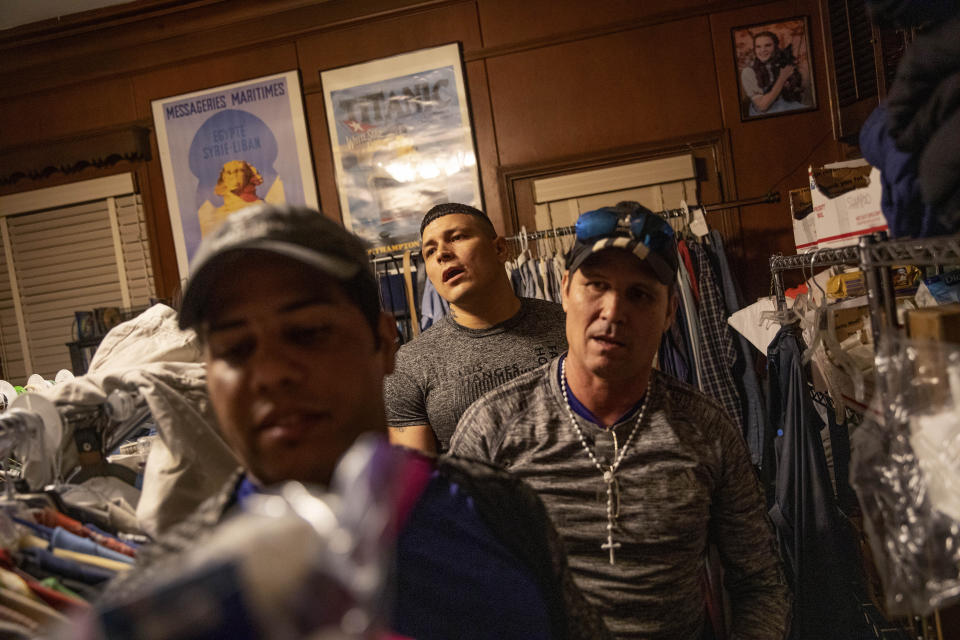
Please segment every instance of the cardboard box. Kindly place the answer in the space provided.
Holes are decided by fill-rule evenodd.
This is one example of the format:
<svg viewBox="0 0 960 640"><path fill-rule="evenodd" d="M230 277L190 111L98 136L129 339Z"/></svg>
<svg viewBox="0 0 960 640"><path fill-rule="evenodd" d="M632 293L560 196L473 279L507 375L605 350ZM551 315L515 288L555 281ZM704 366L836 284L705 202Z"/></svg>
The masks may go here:
<svg viewBox="0 0 960 640"><path fill-rule="evenodd" d="M834 316L835 337L838 342L842 342L852 335L865 328L869 328L870 324L869 313L869 307L865 305L856 307L836 309L829 310Z"/></svg>
<svg viewBox="0 0 960 640"><path fill-rule="evenodd" d="M907 315L907 324L909 336L914 339L923 339L960 345L960 304L950 304L910 311Z"/></svg>
<svg viewBox="0 0 960 640"><path fill-rule="evenodd" d="M795 189L788 192L790 203L796 249L797 253L817 248L817 235L810 188Z"/></svg>
<svg viewBox="0 0 960 640"><path fill-rule="evenodd" d="M861 161L850 163L840 163L809 171L811 197L814 211L818 248L847 246L857 244L859 236L888 230L881 208L882 191L879 170Z"/></svg>

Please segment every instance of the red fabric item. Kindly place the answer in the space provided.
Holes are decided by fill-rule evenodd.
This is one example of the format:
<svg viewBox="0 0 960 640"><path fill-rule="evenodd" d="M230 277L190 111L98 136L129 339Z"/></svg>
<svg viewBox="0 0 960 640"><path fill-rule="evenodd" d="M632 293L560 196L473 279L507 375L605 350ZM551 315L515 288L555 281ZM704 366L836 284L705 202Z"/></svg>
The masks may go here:
<svg viewBox="0 0 960 640"><path fill-rule="evenodd" d="M786 297L793 299L795 299L798 295L803 294L808 292L808 287L805 282L796 287L790 288L784 292Z"/></svg>
<svg viewBox="0 0 960 640"><path fill-rule="evenodd" d="M89 603L69 596L65 594L45 586L36 581L27 579L27 584L33 593L50 606L58 611L66 613L73 613L90 609Z"/></svg>
<svg viewBox="0 0 960 640"><path fill-rule="evenodd" d="M31 590L40 598L52 607L60 611L74 612L78 610L89 608L89 604L82 600L78 600L40 584L35 577L19 568L7 550L0 548L0 566L15 573L23 579Z"/></svg>
<svg viewBox="0 0 960 640"><path fill-rule="evenodd" d="M136 550L122 542L108 536L105 536L99 533L85 528L88 532L91 539L98 544L109 549L133 558L136 558Z"/></svg>
<svg viewBox="0 0 960 640"><path fill-rule="evenodd" d="M689 277L692 293L697 304L699 304L700 298L699 290L696 273L692 265L692 262L690 254L684 240L680 239L678 242L678 251L683 264L687 271Z"/></svg>
<svg viewBox="0 0 960 640"><path fill-rule="evenodd" d="M89 531L79 522L55 510L46 507L45 509L34 511L33 515L37 523L49 527L54 528L58 526L76 535L84 537L89 537Z"/></svg>
<svg viewBox="0 0 960 640"><path fill-rule="evenodd" d="M12 557L6 549L0 548L0 567L10 570L16 569L16 565Z"/></svg>
<svg viewBox="0 0 960 640"><path fill-rule="evenodd" d="M33 512L34 518L37 523L52 528L59 526L73 534L89 539L107 548L130 557L136 557L136 550L122 542L90 530L81 523L55 510L47 508Z"/></svg>

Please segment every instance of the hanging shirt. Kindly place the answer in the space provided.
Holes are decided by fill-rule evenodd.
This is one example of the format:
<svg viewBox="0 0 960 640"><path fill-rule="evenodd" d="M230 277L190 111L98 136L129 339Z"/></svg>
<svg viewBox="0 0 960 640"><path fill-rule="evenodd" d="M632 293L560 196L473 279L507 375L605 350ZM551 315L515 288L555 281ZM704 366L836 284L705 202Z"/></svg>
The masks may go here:
<svg viewBox="0 0 960 640"><path fill-rule="evenodd" d="M737 332L735 343L743 360L743 367L736 379L741 383L745 401L745 412L743 421L744 435L751 453L751 461L756 466L761 466L764 446L763 442L766 422L763 391L753 366L754 352L750 343L743 335ZM708 254L713 256L712 262L718 266L717 273L726 305L727 313L731 315L741 309L739 292L731 272L724 249L723 238L715 228L709 233L710 243L707 247Z"/></svg>
<svg viewBox="0 0 960 640"><path fill-rule="evenodd" d="M699 305L700 299L700 294L697 279L697 274L695 270L685 241L681 239L677 242L678 248L678 252L681 258L684 267L689 275L691 289L695 302Z"/></svg>
<svg viewBox="0 0 960 640"><path fill-rule="evenodd" d="M802 360L802 350L794 325L787 325L780 330L768 350L769 391L768 410L771 431L776 430L775 446L777 463L774 505L770 510L794 592L793 637L800 639L813 638L854 638L859 609L851 596L852 586L858 582L852 560L858 557L854 536L837 508L820 434L823 424L813 405Z"/></svg>
<svg viewBox="0 0 960 640"><path fill-rule="evenodd" d="M702 377L703 379L700 344L700 331L697 308L692 294L689 275L685 269L678 269L678 287L686 323L687 332L693 364L693 368L697 387L703 390Z"/></svg>
<svg viewBox="0 0 960 640"><path fill-rule="evenodd" d="M704 392L718 400L743 433L743 420L741 399L733 377L733 371L736 361L736 354L722 298L705 251L699 242L689 242L688 245L698 280L701 295L698 315L702 339L700 343L702 370L701 380Z"/></svg>
<svg viewBox="0 0 960 640"><path fill-rule="evenodd" d="M449 303L440 296L431 282L428 277L423 284L422 289L421 311L420 326L422 330L426 330L431 326L449 313Z"/></svg>

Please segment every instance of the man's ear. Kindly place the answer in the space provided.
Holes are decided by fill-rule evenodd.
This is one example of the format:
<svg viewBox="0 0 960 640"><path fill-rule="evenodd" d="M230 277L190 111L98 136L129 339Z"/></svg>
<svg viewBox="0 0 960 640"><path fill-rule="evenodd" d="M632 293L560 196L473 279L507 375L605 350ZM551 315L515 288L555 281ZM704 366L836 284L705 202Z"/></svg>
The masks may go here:
<svg viewBox="0 0 960 640"><path fill-rule="evenodd" d="M568 308L569 289L571 276L569 270L568 270L563 273L561 284L561 304L564 312L567 312Z"/></svg>
<svg viewBox="0 0 960 640"><path fill-rule="evenodd" d="M398 348L397 341L398 334L394 318L389 314L381 312L379 317L377 331L379 339L379 345L378 350L383 359L382 363L385 376L394 371L395 361L395 356Z"/></svg>
<svg viewBox="0 0 960 640"><path fill-rule="evenodd" d="M667 314L665 320L665 325L662 333L666 333L674 323L679 302L679 294L678 289L675 285L669 288L669 297L667 305Z"/></svg>
<svg viewBox="0 0 960 640"><path fill-rule="evenodd" d="M506 237L497 235L493 240L493 243L496 255L501 262L505 263L509 257Z"/></svg>

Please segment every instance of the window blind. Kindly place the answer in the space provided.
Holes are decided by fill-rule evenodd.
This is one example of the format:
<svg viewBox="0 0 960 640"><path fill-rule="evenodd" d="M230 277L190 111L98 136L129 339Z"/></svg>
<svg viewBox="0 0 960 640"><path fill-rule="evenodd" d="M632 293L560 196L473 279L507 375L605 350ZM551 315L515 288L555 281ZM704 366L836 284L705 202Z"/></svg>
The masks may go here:
<svg viewBox="0 0 960 640"><path fill-rule="evenodd" d="M23 355L18 323L7 263L7 254L4 243L0 242L0 358L2 358L2 371L4 378L16 384L22 384L26 379L27 375L26 366ZM0 224L6 229L6 220L0 220Z"/></svg>
<svg viewBox="0 0 960 640"><path fill-rule="evenodd" d="M143 210L138 194L128 193L5 216L2 220L6 249L0 270L0 348L2 352L4 377L15 384L22 384L28 374L37 373L51 379L58 369L71 367L67 343L77 339L74 311L90 311L99 307L127 308L146 306L155 294Z"/></svg>

